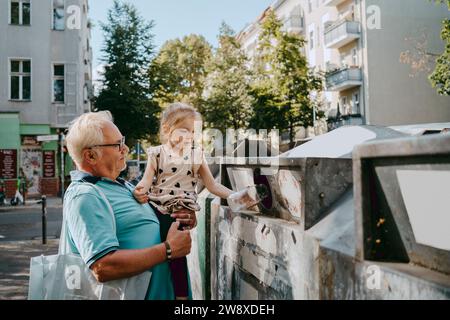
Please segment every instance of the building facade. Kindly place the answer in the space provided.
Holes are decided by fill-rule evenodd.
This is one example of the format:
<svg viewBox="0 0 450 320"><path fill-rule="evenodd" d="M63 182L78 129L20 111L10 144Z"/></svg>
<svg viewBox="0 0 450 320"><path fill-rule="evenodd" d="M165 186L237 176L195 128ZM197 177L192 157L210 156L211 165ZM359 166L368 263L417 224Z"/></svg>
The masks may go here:
<svg viewBox="0 0 450 320"><path fill-rule="evenodd" d="M301 33L307 42L304 52L311 68L325 72L325 89L323 96L328 122L328 130L344 125L363 124L388 126L434 122L445 122L450 120L450 97L439 96L431 85L427 78L434 66L432 61L421 71L413 75L411 65L400 62L402 54L408 52L420 59L425 53L435 55L443 52L445 43L439 38L443 20L448 17L449 12L445 4L439 5L429 1L418 0L277 0L270 7L284 23L285 29ZM260 27L262 17L242 31L239 36L240 41L247 53L252 54L249 49L258 46L254 41ZM294 16L299 16L299 28L292 28L290 22ZM248 30L253 30L250 37ZM419 52L422 47L426 52Z"/></svg>
<svg viewBox="0 0 450 320"><path fill-rule="evenodd" d="M87 0L51 0L47 1L29 0L1 0L0 5L0 173L0 178L6 180L7 196L11 196L15 191L18 177L26 176L28 193L30 196L39 194L56 195L60 188L61 163L66 161L59 142L70 121L91 108L90 98L92 90L92 51L90 43L90 30L91 26L88 16L89 5Z"/></svg>

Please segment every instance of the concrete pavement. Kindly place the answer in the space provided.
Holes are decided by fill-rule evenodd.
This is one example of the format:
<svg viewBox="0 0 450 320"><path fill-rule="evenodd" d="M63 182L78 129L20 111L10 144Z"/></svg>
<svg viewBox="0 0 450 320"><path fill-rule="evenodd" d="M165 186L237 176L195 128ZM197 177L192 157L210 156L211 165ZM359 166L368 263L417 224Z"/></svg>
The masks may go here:
<svg viewBox="0 0 450 320"><path fill-rule="evenodd" d="M59 240L48 240L46 245L43 245L39 240L25 241L0 242L0 300L20 300L27 299L28 291L29 272L30 262L30 258L35 256L44 255L51 255L57 253Z"/></svg>
<svg viewBox="0 0 450 320"><path fill-rule="evenodd" d="M41 240L31 240L41 235L41 217L42 205L38 203L36 199L30 199L26 201L26 205L11 206L8 198L8 203L4 206L0 206L0 300L20 300L27 299L28 290L30 259L35 256L44 255L51 255L57 253L59 240L54 238L59 235L62 216L62 203L61 198L55 197L49 197L47 200L47 224L48 228L47 235L47 244L43 245Z"/></svg>

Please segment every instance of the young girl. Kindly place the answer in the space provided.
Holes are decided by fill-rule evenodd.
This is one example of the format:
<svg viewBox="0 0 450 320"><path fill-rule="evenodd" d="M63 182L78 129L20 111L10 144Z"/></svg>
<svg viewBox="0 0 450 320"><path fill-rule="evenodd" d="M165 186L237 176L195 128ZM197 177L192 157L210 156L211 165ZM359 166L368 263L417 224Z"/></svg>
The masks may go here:
<svg viewBox="0 0 450 320"><path fill-rule="evenodd" d="M202 120L200 114L191 106L181 103L173 103L166 108L161 118L160 137L162 145L149 148L147 166L143 177L136 187L134 194L135 198L141 203L149 202L155 210L160 222L161 240L165 240L171 224L175 221L169 214L182 210L199 211L200 207L197 203L197 196L196 188L198 178L201 178L206 188L213 194L222 198L227 198L233 191L216 182L210 171L200 147L194 147L194 122ZM170 261L175 294L177 299L186 299L188 295L187 264L186 257Z"/></svg>

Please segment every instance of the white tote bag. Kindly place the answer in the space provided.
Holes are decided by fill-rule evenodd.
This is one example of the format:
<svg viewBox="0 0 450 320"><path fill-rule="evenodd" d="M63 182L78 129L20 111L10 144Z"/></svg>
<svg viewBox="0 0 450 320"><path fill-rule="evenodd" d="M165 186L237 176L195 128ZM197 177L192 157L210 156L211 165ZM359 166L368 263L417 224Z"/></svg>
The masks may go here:
<svg viewBox="0 0 450 320"><path fill-rule="evenodd" d="M79 255L70 253L70 247L66 237L67 229L66 219L64 213L59 246L58 254L47 256L43 255L31 258L30 265L30 274L28 300L144 300L149 286L151 276L151 272L147 271L143 273L133 277L101 283L96 280L91 271ZM113 211L105 195L98 187L93 184L86 182L94 187L108 204L110 213L113 217L114 225L115 230L115 220Z"/></svg>

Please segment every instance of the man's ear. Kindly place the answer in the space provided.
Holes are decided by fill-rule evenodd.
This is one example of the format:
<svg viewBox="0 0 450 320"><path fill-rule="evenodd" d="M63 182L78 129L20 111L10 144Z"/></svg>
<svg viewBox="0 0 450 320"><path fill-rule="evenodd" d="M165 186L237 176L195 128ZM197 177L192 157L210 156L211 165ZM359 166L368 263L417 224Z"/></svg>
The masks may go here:
<svg viewBox="0 0 450 320"><path fill-rule="evenodd" d="M83 152L83 160L87 163L91 164L95 164L97 160L98 156L96 152L94 150L90 149L85 149Z"/></svg>

